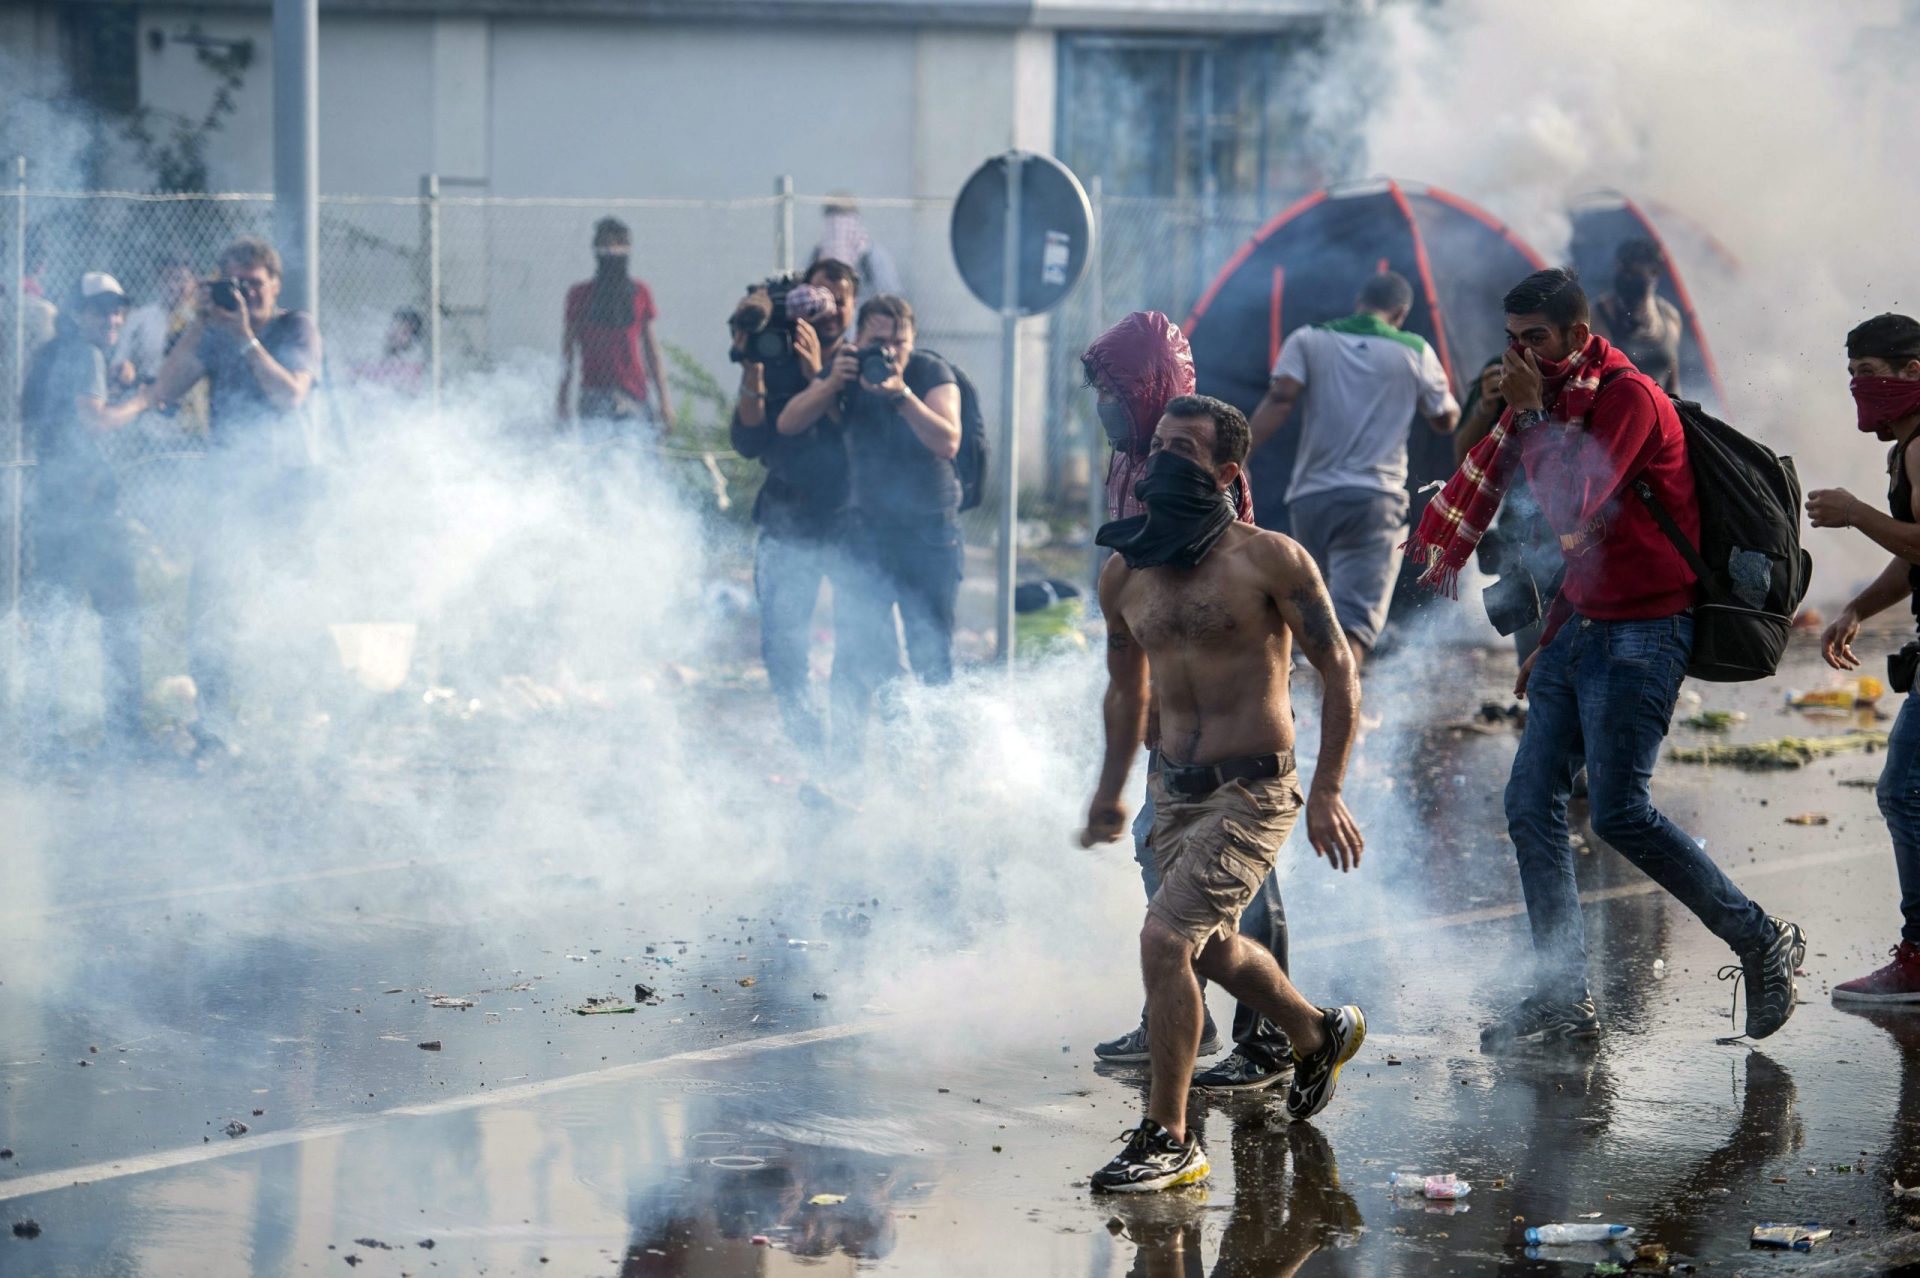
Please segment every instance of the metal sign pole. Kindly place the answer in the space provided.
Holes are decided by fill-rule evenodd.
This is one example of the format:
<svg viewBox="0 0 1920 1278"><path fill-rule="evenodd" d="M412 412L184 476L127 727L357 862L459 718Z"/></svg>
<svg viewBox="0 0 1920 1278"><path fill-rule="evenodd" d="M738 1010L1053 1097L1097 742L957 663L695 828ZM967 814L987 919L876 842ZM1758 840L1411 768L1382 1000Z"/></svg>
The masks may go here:
<svg viewBox="0 0 1920 1278"><path fill-rule="evenodd" d="M791 175L782 175L776 179L775 192L777 198L775 228L775 271L788 274L794 270L794 182Z"/></svg>
<svg viewBox="0 0 1920 1278"><path fill-rule="evenodd" d="M999 538L997 550L996 652L999 663L1010 670L1014 659L1014 601L1018 527L1018 450L1020 271L1022 176L1025 156L1016 150L1006 154L1006 201L1002 272L1002 419L1005 425L1001 457L1002 478Z"/></svg>
<svg viewBox="0 0 1920 1278"><path fill-rule="evenodd" d="M15 221L13 242L12 279L10 283L13 337L11 354L10 415L14 423L12 457L8 488L10 531L8 549L8 612L14 624L8 625L8 670L10 679L18 670L19 611L22 586L23 497L25 456L24 423L21 398L25 377L25 298L27 215L27 158L23 155L15 158Z"/></svg>
<svg viewBox="0 0 1920 1278"><path fill-rule="evenodd" d="M429 376L432 409L436 417L440 411L443 379L442 314L443 310L442 283L440 176L435 173L422 176L422 186L426 267L424 285L426 297L429 356Z"/></svg>
<svg viewBox="0 0 1920 1278"><path fill-rule="evenodd" d="M1101 464L1108 459L1104 429L1097 419L1089 430L1088 447L1089 591L1088 612L1098 615L1098 580L1109 551L1093 542L1093 536L1108 517L1105 478ZM1093 226L1087 269L1091 288L1090 305L1092 319L1088 332L1103 332L1106 326L1103 275L1103 178L1096 174L1091 178L1089 191Z"/></svg>
<svg viewBox="0 0 1920 1278"><path fill-rule="evenodd" d="M317 0L272 0L274 171L276 235L284 266L283 307L308 311L318 323L320 307L317 191L318 35Z"/></svg>

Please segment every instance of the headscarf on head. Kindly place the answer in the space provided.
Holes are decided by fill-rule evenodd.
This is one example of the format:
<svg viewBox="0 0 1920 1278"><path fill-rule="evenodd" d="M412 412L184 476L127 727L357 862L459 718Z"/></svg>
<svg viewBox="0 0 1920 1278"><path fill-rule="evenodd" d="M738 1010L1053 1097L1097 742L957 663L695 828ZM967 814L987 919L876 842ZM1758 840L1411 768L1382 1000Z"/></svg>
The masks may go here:
<svg viewBox="0 0 1920 1278"><path fill-rule="evenodd" d="M1173 398L1195 392L1196 380L1191 348L1185 335L1167 315L1156 311L1134 311L1096 338L1081 357L1090 384L1106 387L1116 398L1122 425L1129 428L1122 439L1109 438L1115 446L1106 481L1108 517L1115 520L1141 515L1146 508L1134 489L1145 473L1152 436L1166 406ZM1252 523L1253 509L1245 472L1232 488L1237 519Z"/></svg>

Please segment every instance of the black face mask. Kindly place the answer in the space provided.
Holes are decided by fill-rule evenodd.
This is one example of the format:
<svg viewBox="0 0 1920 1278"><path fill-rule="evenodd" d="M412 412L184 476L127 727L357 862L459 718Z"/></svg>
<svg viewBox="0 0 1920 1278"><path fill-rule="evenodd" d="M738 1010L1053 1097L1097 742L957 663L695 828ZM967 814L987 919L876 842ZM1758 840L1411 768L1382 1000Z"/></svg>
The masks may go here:
<svg viewBox="0 0 1920 1278"><path fill-rule="evenodd" d="M598 252L596 256L596 273L588 300L586 317L589 323L598 326L624 329L633 323L635 312L635 289L628 273L629 255Z"/></svg>
<svg viewBox="0 0 1920 1278"><path fill-rule="evenodd" d="M1135 484L1135 495L1147 506L1147 514L1103 524L1096 537L1096 543L1120 552L1131 569L1159 566L1191 568L1200 562L1235 520L1234 505L1206 469L1177 455L1163 451L1151 457L1143 477Z"/></svg>
<svg viewBox="0 0 1920 1278"><path fill-rule="evenodd" d="M1134 428L1126 406L1118 400L1105 399L1097 402L1097 414L1102 427L1112 447L1119 451L1131 451Z"/></svg>

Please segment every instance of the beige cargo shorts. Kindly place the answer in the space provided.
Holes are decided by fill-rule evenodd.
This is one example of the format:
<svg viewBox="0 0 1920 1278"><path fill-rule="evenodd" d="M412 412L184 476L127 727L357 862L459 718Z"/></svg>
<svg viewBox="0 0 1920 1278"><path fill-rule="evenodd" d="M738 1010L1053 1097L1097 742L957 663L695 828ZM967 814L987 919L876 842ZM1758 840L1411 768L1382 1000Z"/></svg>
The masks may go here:
<svg viewBox="0 0 1920 1278"><path fill-rule="evenodd" d="M1156 808L1148 842L1161 880L1147 910L1190 942L1196 957L1213 937L1234 934L1242 914L1273 867L1305 804L1295 771L1279 777L1249 781L1230 781L1200 798L1187 798L1167 785L1157 772L1148 779Z"/></svg>

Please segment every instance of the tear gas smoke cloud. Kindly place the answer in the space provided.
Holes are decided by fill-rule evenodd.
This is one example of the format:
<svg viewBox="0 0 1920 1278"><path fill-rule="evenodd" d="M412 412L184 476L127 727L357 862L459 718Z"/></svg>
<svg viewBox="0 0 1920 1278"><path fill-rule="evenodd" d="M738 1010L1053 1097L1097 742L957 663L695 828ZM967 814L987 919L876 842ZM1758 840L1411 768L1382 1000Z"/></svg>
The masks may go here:
<svg viewBox="0 0 1920 1278"><path fill-rule="evenodd" d="M1845 486L1876 504L1885 484L1883 450L1854 433L1843 354L1844 332L1873 313L1920 308L1920 294L1903 253L1920 189L1912 131L1901 126L1920 112L1920 89L1907 72L1920 30L1902 23L1903 6L1630 0L1539 7L1507 0L1454 0L1442 5L1388 3L1335 36L1309 99L1318 128L1359 131L1364 139L1348 177L1383 174L1432 182L1475 200L1508 221L1549 260L1563 260L1569 243L1568 199L1611 188L1698 225L1731 249L1739 270L1727 274L1688 250L1685 230L1670 237L1720 366L1735 424L1797 458L1806 487ZM1837 605L1885 560L1852 532L1809 532L1808 544L1819 563L1813 601Z"/></svg>
<svg viewBox="0 0 1920 1278"><path fill-rule="evenodd" d="M639 934L677 936L741 914L817 937L824 908L878 898L873 939L863 949L840 945L828 986L842 1005L938 1011L978 1050L1055 1041L1122 1026L1139 1005L1134 939L1143 904L1130 843L1084 852L1073 841L1099 764L1102 666L1097 653L1039 659L1012 677L974 671L946 689L908 687L872 731L873 777L856 810L824 817L796 800L792 764L771 747L771 703L757 696L715 701L683 679L745 656L737 617L707 607L705 585L729 564L721 532L659 462L576 464L537 431L552 379L503 373L454 388L439 420L421 409L369 408L352 416L353 448L333 467L310 527L311 553L295 572L260 576L241 613L238 688L263 747L243 781L98 780L99 807L76 828L71 805L51 789L15 794L11 916L19 923L75 892L58 874L62 843L93 839L169 848L168 888L271 877L363 861L411 859L436 866L436 890L382 900L380 909L429 925L480 927L552 919L572 902L628 902ZM1411 724L1375 736L1376 770L1354 786L1374 858L1315 911L1303 940L1418 912L1418 885L1395 871L1421 827L1386 777L1411 753ZM327 642L327 626L342 623L417 623L416 674L453 694L423 708L419 680L381 698L354 687ZM189 953L169 948L143 964L183 991L202 973L231 980L234 947L261 941L338 944L299 916L254 912L209 926ZM56 998L98 967L86 954L50 955L14 980ZM1414 704L1415 672L1383 666L1371 693L1383 707ZM1283 876L1329 875L1300 836L1282 854ZM548 970L552 955L491 947L487 966ZM92 681L98 649L83 643L64 657L70 679ZM516 692L552 688L565 706L534 712ZM1313 760L1313 699L1304 695L1302 759ZM120 1019L130 1035L156 1013L134 1005ZM1312 963L1318 987L1343 983L1325 963ZM804 769L837 790L841 781L817 762ZM236 545L270 538L265 528L238 530ZM152 943L122 938L121 962ZM925 1047L951 1054L951 1032Z"/></svg>
<svg viewBox="0 0 1920 1278"><path fill-rule="evenodd" d="M344 415L348 447L329 467L297 569L259 576L239 618L241 699L250 712L271 712L260 754L275 765L231 782L102 782L83 824L53 787L15 791L7 810L11 925L30 941L36 910L72 896L59 849L71 839L162 846L173 887L273 876L367 860L411 859L437 866L438 890L387 901L384 908L430 925L549 918L571 900L632 902L634 929L668 935L741 913L808 930L826 905L879 897L874 937L859 965L843 947L835 998L940 1013L949 1020L927 1051L1028 1044L1049 1031L1120 1030L1139 1006L1134 938L1144 905L1129 844L1083 852L1073 841L1099 766L1101 664L1097 654L1038 659L1014 675L966 673L950 689L905 688L896 714L876 723L869 745L875 776L857 811L822 817L795 801L766 700L740 721L682 684L681 668L705 671L741 652L738 616L709 606L706 584L741 561L694 491L655 463L574 465L545 433L556 369L531 357L449 388L443 414L370 400ZM1372 853L1365 868L1320 897L1301 940L1424 912L1422 885L1396 870L1429 835L1393 782L1418 742L1404 709L1433 701L1412 660L1377 667L1368 696L1399 719L1371 739L1374 770L1352 785ZM129 935L114 960L165 975L185 1006L203 976L230 977L238 945L262 935L341 945L304 918L256 911L207 927L190 951ZM354 687L330 646L327 627L341 623L417 624L417 678L451 692L422 709L419 682L383 700ZM98 965L85 954L45 951L8 979L49 999L77 991ZM82 614L54 620L89 640L62 649L67 687L90 687L99 668L94 621ZM384 320L332 315L325 323L334 353L372 347ZM1282 854L1282 877L1330 876L1300 833ZM1308 991L1337 997L1346 981L1328 960L1306 961ZM489 965L539 970L551 956L489 951ZM1303 694L1301 756L1310 769L1315 749L1313 699ZM130 1035L157 1014L134 997L116 1011ZM58 148L45 130L33 147L38 173L58 170ZM76 187L85 129L65 128ZM150 678L179 664L148 645ZM1425 961L1427 993L1455 967ZM530 707L550 690L565 703L557 714ZM237 530L236 544L267 539L265 528ZM1385 964L1370 946L1343 963ZM1391 962L1421 961L1417 945Z"/></svg>

